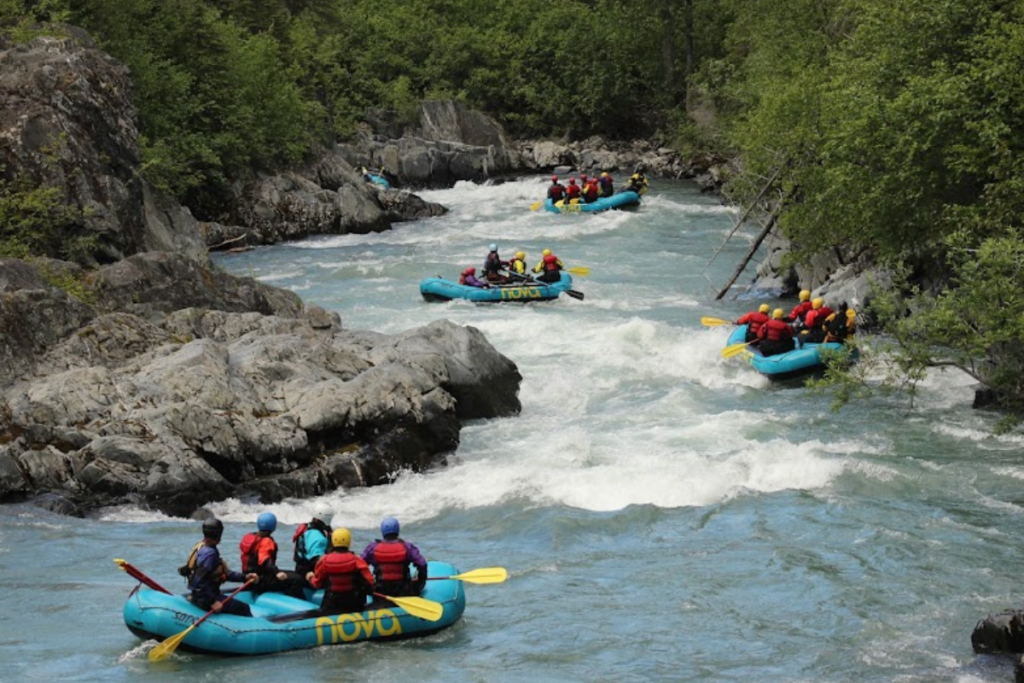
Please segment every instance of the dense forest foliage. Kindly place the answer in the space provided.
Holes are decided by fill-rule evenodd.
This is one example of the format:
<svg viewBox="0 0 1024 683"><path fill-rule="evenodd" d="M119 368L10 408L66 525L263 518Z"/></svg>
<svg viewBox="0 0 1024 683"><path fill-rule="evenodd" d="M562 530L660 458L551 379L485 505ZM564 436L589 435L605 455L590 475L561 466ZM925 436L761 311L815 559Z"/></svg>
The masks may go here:
<svg viewBox="0 0 1024 683"><path fill-rule="evenodd" d="M453 98L496 116L514 135L578 139L595 133L614 138L652 137L687 154L710 149L738 160L726 190L735 201L749 201L770 183L770 210L802 258L835 246L869 249L894 274L904 276L899 298L877 306L899 346L900 373L913 377L935 360L962 368L998 391L1012 414L1024 412L1024 248L1021 243L1024 209L1024 5L995 0L655 0L643 4L624 0L406 0L395 4L364 0L0 0L0 26L16 35L30 36L37 22L66 21L87 28L103 48L130 65L135 85L146 177L194 207L212 201L230 179L255 168L275 168L298 160L317 141L341 140L353 133L364 111L381 107L411 118L423 98ZM922 271L943 276L918 298L914 287Z"/></svg>

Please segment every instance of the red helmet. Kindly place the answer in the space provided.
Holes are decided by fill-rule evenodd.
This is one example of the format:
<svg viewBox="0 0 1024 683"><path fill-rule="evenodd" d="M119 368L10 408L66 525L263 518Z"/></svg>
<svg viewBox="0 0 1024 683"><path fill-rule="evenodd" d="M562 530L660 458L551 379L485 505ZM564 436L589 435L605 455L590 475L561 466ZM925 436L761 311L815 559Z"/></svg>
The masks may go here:
<svg viewBox="0 0 1024 683"><path fill-rule="evenodd" d="M475 267L467 267L462 273L462 275L474 275L476 270Z"/></svg>
<svg viewBox="0 0 1024 683"><path fill-rule="evenodd" d="M586 181L588 177L586 174L581 174L580 179L581 177L581 181Z"/></svg>
<svg viewBox="0 0 1024 683"><path fill-rule="evenodd" d="M575 177L571 177L569 180L569 184L571 185L575 185L576 184L576 180Z"/></svg>
<svg viewBox="0 0 1024 683"><path fill-rule="evenodd" d="M557 175L553 175L552 177L551 175L551 181L554 182L558 182L558 177Z"/></svg>

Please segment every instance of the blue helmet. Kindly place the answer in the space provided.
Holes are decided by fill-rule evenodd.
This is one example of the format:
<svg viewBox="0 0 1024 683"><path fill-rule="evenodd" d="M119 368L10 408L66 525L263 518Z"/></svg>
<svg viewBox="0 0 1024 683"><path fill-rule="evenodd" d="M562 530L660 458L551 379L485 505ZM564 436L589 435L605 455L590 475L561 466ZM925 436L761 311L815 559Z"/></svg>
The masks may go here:
<svg viewBox="0 0 1024 683"><path fill-rule="evenodd" d="M276 528L277 524L277 518L272 512L265 512L260 514L257 520L257 526L259 531L273 532Z"/></svg>
<svg viewBox="0 0 1024 683"><path fill-rule="evenodd" d="M492 242L489 246L489 250L492 252L497 252L498 248L497 244L493 243Z"/></svg>
<svg viewBox="0 0 1024 683"><path fill-rule="evenodd" d="M400 526L398 520L392 517L387 517L381 523L381 534L385 537L392 535L398 535L400 532Z"/></svg>

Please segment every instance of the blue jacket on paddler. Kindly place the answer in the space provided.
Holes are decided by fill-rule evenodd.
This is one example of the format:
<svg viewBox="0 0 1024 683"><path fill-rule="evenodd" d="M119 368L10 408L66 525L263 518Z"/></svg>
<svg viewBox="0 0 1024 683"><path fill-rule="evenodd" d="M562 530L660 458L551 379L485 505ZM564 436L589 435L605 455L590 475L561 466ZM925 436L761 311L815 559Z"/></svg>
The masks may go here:
<svg viewBox="0 0 1024 683"><path fill-rule="evenodd" d="M241 572L230 570L223 561L217 548L204 544L198 549L195 561L195 567L189 578L189 586L192 596L192 602L203 609L207 609L221 597L221 586L225 581L238 582L245 582L245 576Z"/></svg>
<svg viewBox="0 0 1024 683"><path fill-rule="evenodd" d="M329 545L328 540L332 532L328 520L331 514L331 509L323 508L313 514L310 522L299 526L293 536L294 549L293 558L296 564L296 572L303 576L314 569L317 562L327 551Z"/></svg>
<svg viewBox="0 0 1024 683"><path fill-rule="evenodd" d="M223 523L216 519L210 519L202 524L204 539L194 546L185 565L178 570L186 578L190 593L189 600L200 609L211 610L217 606L217 611L245 616L250 616L250 610L245 603L231 601L224 604L226 597L221 591L221 585L227 581L236 582L246 582L246 575L240 572L230 570L216 547L220 540L223 532ZM248 577L255 580L255 574Z"/></svg>

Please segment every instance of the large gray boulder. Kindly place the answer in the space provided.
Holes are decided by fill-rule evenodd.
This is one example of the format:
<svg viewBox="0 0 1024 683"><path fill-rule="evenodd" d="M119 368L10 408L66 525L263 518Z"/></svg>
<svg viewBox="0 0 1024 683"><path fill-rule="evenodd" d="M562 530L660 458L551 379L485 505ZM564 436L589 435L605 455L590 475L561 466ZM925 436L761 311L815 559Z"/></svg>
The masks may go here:
<svg viewBox="0 0 1024 683"><path fill-rule="evenodd" d="M399 178L403 185L425 187L445 187L461 180L482 181L522 170L522 164L516 147L510 142L499 124L480 112L468 109L461 103L446 100L422 102L418 125L400 126L384 111L370 117L371 128L363 131L352 141L338 146L337 150L351 166L385 170Z"/></svg>
<svg viewBox="0 0 1024 683"><path fill-rule="evenodd" d="M229 496L255 496L265 501L322 494L337 489L386 483L403 470L422 471L441 464L458 443L461 420L517 414L520 376L514 364L494 350L479 331L442 321L395 336L342 330L339 317L316 307L303 307L295 295L213 271L170 255L144 254L103 269L90 278L97 303L88 305L52 286L31 265L0 261L4 301L31 301L60 315L46 315L47 323L33 331L28 307L12 306L11 330L25 328L3 352L20 371L0 384L0 502L47 494L47 505L64 511L130 502L186 516L205 503ZM181 308L183 298L200 304Z"/></svg>

